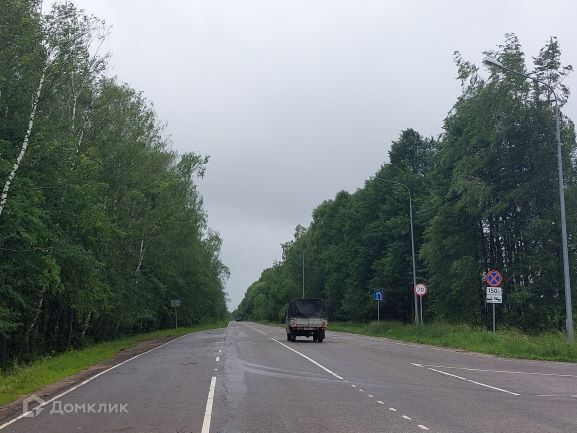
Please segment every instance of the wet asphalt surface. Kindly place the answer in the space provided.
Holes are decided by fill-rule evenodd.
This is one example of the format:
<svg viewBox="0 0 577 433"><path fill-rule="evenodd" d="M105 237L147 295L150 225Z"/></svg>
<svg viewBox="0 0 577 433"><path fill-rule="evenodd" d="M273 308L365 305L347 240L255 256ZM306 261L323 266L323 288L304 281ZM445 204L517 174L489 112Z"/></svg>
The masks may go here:
<svg viewBox="0 0 577 433"><path fill-rule="evenodd" d="M309 432L313 433L364 432L442 432L577 433L577 366L573 364L512 360L348 334L328 332L322 345L305 338L288 343L283 328L233 322L225 329L190 334L132 360L102 375L49 404L36 416L21 419L4 428L1 433L93 433L116 432L141 433L206 433L210 418L210 432L245 433ZM215 383L211 417L205 415L212 377Z"/></svg>

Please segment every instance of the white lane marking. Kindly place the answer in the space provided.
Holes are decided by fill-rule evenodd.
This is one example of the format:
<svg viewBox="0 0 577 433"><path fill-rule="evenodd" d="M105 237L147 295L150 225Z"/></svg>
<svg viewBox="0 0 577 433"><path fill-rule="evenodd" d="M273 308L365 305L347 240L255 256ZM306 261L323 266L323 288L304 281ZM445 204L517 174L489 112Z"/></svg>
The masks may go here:
<svg viewBox="0 0 577 433"><path fill-rule="evenodd" d="M391 407L390 406L389 411L391 411L396 412L397 410L395 408Z"/></svg>
<svg viewBox="0 0 577 433"><path fill-rule="evenodd" d="M384 402L379 400L377 402L382 405L384 405Z"/></svg>
<svg viewBox="0 0 577 433"><path fill-rule="evenodd" d="M352 384L351 386L354 388L356 388L356 385Z"/></svg>
<svg viewBox="0 0 577 433"><path fill-rule="evenodd" d="M38 409L45 406L83 386L102 375L135 359L161 348L182 338L190 334L185 334L161 345L140 354L134 356L101 372L68 389L60 394L42 403L30 410L0 425L0 430L1 430L21 419L29 416Z"/></svg>
<svg viewBox="0 0 577 433"><path fill-rule="evenodd" d="M461 370L481 372L498 373L509 374L530 375L547 376L560 377L564 377L577 378L577 375L565 374L546 373L532 372L515 371L505 370L500 370L482 369L461 367L449 366L432 365L428 365L418 364L412 363L413 365L421 367L428 367L450 369L456 369Z"/></svg>
<svg viewBox="0 0 577 433"><path fill-rule="evenodd" d="M220 350L217 352L222 353L222 350Z"/></svg>
<svg viewBox="0 0 577 433"><path fill-rule="evenodd" d="M466 381L474 384L488 388L516 396L518 396L521 394L516 393L503 389L495 387L490 385L475 381L459 376L429 367L427 369L441 374L456 378L460 380Z"/></svg>
<svg viewBox="0 0 577 433"><path fill-rule="evenodd" d="M369 398L373 398L373 395L369 394L368 395Z"/></svg>
<svg viewBox="0 0 577 433"><path fill-rule="evenodd" d="M426 426L422 425L418 425L419 428L423 430L429 430Z"/></svg>
<svg viewBox="0 0 577 433"><path fill-rule="evenodd" d="M210 429L211 420L212 414L212 410L214 398L215 387L216 377L213 376L211 380L207 401L204 418L201 433L209 433Z"/></svg>
<svg viewBox="0 0 577 433"><path fill-rule="evenodd" d="M284 347L292 351L300 356L304 358L333 376L340 380L344 380L344 378L340 376L311 358L304 354L292 348L281 342L275 338L269 336L265 333L249 325L244 325L268 337L272 340Z"/></svg>
<svg viewBox="0 0 577 433"><path fill-rule="evenodd" d="M218 371L218 369L216 368L214 368L214 371Z"/></svg>
<svg viewBox="0 0 577 433"><path fill-rule="evenodd" d="M411 420L413 419L405 415L402 415L401 417L406 420Z"/></svg>
<svg viewBox="0 0 577 433"><path fill-rule="evenodd" d="M271 339L286 348L296 353L330 374L340 380L345 380L340 376L311 358L296 350L288 346L274 338L271 337Z"/></svg>
<svg viewBox="0 0 577 433"><path fill-rule="evenodd" d="M269 335L264 332L256 328L255 328L252 326L246 324L245 326L246 326L266 336L267 336Z"/></svg>
<svg viewBox="0 0 577 433"><path fill-rule="evenodd" d="M362 389L359 389L360 392L366 392Z"/></svg>
<svg viewBox="0 0 577 433"><path fill-rule="evenodd" d="M216 362L219 362L220 358L220 357L217 356L216 358Z"/></svg>

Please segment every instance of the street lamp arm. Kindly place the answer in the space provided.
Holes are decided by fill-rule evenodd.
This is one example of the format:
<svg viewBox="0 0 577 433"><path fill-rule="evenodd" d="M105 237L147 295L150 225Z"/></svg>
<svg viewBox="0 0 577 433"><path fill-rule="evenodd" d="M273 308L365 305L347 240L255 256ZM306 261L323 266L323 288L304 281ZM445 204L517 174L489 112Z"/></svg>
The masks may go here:
<svg viewBox="0 0 577 433"><path fill-rule="evenodd" d="M558 99L557 95L553 86L546 82L542 80L531 75L520 72L505 66L501 63L494 59L486 56L483 62L485 65L498 68L515 75L520 76L538 83L544 86L553 94L555 101L556 107L558 107Z"/></svg>
<svg viewBox="0 0 577 433"><path fill-rule="evenodd" d="M394 184L404 187L407 191L409 195L409 200L412 201L411 192L408 186L400 182L393 181L379 177L377 176L376 178L383 181Z"/></svg>
<svg viewBox="0 0 577 433"><path fill-rule="evenodd" d="M563 266L566 316L566 326L568 343L573 344L574 340L573 317L570 280L570 275L568 249L568 240L566 218L562 153L560 126L560 114L558 98L554 88L549 84L533 76L516 71L505 66L495 59L486 56L483 63L491 67L497 67L505 71L525 78L541 84L547 88L554 95L557 150L558 181L559 185L560 214L561 226Z"/></svg>

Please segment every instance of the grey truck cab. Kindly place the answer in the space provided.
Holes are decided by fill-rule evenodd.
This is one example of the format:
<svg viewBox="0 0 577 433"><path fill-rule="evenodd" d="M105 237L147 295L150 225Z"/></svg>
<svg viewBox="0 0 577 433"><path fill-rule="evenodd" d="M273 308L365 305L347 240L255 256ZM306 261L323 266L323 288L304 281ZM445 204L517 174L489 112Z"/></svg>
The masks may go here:
<svg viewBox="0 0 577 433"><path fill-rule="evenodd" d="M298 298L290 301L288 307L285 322L287 337L287 341L295 341L297 336L313 337L313 341L321 343L325 338L325 333L327 326L327 318L325 302L321 299L313 298Z"/></svg>

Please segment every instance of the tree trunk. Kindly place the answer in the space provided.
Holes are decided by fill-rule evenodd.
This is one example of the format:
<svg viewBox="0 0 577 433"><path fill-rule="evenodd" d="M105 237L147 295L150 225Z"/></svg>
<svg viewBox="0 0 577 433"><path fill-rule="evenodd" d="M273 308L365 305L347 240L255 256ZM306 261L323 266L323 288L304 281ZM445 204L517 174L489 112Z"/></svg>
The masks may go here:
<svg viewBox="0 0 577 433"><path fill-rule="evenodd" d="M32 108L29 119L28 126L25 136L22 143L20 152L17 158L12 170L5 183L0 198L0 216L2 215L7 199L11 183L14 178L28 147L29 140L32 130L35 118L38 102L40 98L47 70L50 64L50 56L48 56L43 69L41 75L35 96L33 97Z"/></svg>

